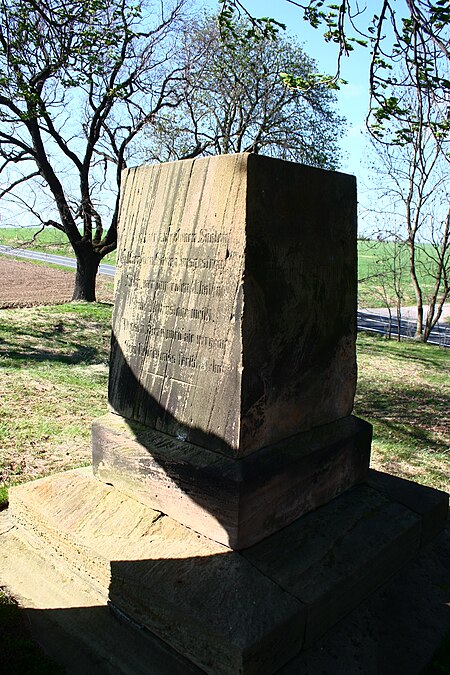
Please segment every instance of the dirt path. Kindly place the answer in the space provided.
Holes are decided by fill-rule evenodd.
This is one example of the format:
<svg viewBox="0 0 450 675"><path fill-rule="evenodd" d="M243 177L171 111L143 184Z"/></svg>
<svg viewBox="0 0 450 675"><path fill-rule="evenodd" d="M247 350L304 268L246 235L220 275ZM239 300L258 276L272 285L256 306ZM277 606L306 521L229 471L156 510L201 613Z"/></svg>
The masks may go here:
<svg viewBox="0 0 450 675"><path fill-rule="evenodd" d="M11 307L25 307L43 304L54 304L70 302L72 296L74 283L74 273L47 266L8 258L0 255L0 309ZM99 276L97 283L97 299L102 302L113 302L113 283L111 278Z"/></svg>

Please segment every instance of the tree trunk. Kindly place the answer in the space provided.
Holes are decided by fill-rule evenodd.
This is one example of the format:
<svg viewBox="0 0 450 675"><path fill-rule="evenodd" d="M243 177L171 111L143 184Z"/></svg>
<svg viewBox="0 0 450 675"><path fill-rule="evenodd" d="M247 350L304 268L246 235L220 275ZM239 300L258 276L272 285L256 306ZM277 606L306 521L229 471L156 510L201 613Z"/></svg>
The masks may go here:
<svg viewBox="0 0 450 675"><path fill-rule="evenodd" d="M397 328L397 341L400 342L401 340L401 305L399 300L397 300L396 310Z"/></svg>
<svg viewBox="0 0 450 675"><path fill-rule="evenodd" d="M82 249L76 252L77 260L77 264L75 280L75 285L72 298L72 301L81 301L94 302L96 299L96 278L101 257L92 251Z"/></svg>
<svg viewBox="0 0 450 675"><path fill-rule="evenodd" d="M410 238L408 239L410 270L410 276L416 296L417 318L416 329L414 339L421 341L423 340L423 304L422 291L418 279L416 269L416 255L415 240Z"/></svg>

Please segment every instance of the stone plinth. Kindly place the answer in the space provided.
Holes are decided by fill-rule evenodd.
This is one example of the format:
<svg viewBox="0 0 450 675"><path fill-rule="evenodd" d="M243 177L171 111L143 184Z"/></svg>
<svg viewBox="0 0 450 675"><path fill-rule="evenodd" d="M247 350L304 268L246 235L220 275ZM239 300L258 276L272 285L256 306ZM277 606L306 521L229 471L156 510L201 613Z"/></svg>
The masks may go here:
<svg viewBox="0 0 450 675"><path fill-rule="evenodd" d="M89 469L81 469L31 482L10 489L10 515L25 541L46 561L49 571L66 569L65 577L81 579L84 589L92 588L102 604L107 600L132 620L134 626L148 629L206 672L215 675L269 675L276 672L400 570L445 524L448 506L448 494L381 474L370 473L370 483L359 485L243 552L234 551L195 532L93 478ZM179 658L166 652L164 672L180 672ZM122 661L130 667L121 672L132 672L136 654L122 655ZM160 672L152 661L145 672ZM188 666L183 672L193 672Z"/></svg>
<svg viewBox="0 0 450 675"><path fill-rule="evenodd" d="M356 382L356 183L354 177L255 155L241 154L142 167L125 172L121 202L109 388L109 401L113 413L94 424L93 463L96 476L214 539L236 548L245 548L366 478L370 452L370 430L351 416Z"/></svg>
<svg viewBox="0 0 450 675"><path fill-rule="evenodd" d="M351 416L297 435L273 447L263 449L237 460L188 443L181 444L176 439L138 423L127 421L115 414L110 414L96 420L93 425L93 448L94 470L97 477L152 508L157 509L199 532L234 549L243 549L264 538L366 478L368 469L372 429L370 424Z"/></svg>

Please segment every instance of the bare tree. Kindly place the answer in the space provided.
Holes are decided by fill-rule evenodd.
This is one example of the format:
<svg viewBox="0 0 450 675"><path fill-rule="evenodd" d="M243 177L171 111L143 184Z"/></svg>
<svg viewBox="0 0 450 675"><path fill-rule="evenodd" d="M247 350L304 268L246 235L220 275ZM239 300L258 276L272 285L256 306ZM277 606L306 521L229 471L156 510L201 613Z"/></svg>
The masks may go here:
<svg viewBox="0 0 450 675"><path fill-rule="evenodd" d="M315 166L333 169L338 168L340 157L339 140L344 130L344 121L334 111L335 94L324 85L318 84L307 91L289 88L282 81L282 74L293 70L306 76L317 71L316 65L295 40L283 35L276 35L255 40L244 39L252 24L243 20L233 25L233 34L223 41L216 18L213 14L185 22L182 38L182 47L178 54L178 64L185 77L184 99L176 109L161 114L146 137L145 159L154 161L169 160L202 155L249 151L302 162Z"/></svg>
<svg viewBox="0 0 450 675"><path fill-rule="evenodd" d="M400 341L401 333L402 307L405 295L405 282L408 275L408 258L406 244L395 230L391 228L388 235L385 227L376 240L367 240L373 262L369 265L365 276L358 279L359 287L359 301L362 306L372 306L366 304L365 289L370 289L370 298L377 297L388 311L389 321L388 336L389 340L392 335L395 317L397 340Z"/></svg>
<svg viewBox="0 0 450 675"><path fill-rule="evenodd" d="M52 226L65 233L78 259L73 299L95 300L95 280L100 260L116 247L118 203L121 170L125 167L130 143L145 126L153 124L162 110L178 104L177 83L179 72L169 65L173 50L173 38L185 0L134 5L122 0L106 0L100 3L94 0L0 0L0 173L3 179L0 198L15 197L27 206L43 226ZM51 198L52 214L42 217L40 196L35 204L24 196L23 186L34 181L34 196L42 192ZM109 215L102 205L108 183L116 189Z"/></svg>
<svg viewBox="0 0 450 675"><path fill-rule="evenodd" d="M407 246L409 258L409 272L416 298L417 316L416 338L425 341L441 316L443 307L450 294L450 167L445 134L436 132L429 121L432 115L438 120L439 108L428 96L423 97L417 89L404 98L404 105L408 102L414 117L425 120L423 125L412 120L406 128L404 121L393 123L392 133L397 138L398 124L402 126L402 134L408 138L402 143L376 143L375 148L378 155L377 169L378 187L378 208L395 215L402 228L401 236ZM429 306L425 315L425 305ZM383 224L380 229L385 232Z"/></svg>

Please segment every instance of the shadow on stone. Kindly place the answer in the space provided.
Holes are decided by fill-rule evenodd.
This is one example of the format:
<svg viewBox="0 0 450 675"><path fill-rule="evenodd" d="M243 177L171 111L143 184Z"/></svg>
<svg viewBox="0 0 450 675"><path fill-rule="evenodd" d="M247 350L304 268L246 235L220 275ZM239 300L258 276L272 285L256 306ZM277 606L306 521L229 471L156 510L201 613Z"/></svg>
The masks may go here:
<svg viewBox="0 0 450 675"><path fill-rule="evenodd" d="M425 602L413 582L402 594L399 590L411 573L404 567L445 523L447 512L447 495L378 473L370 473L370 483L357 486L263 541L240 552L231 550L124 496L119 499L116 490L97 481L86 468L57 475L12 489L11 510L22 531L31 534L35 549L45 561L40 576L33 577L33 584L50 585L55 551L71 571L72 578L79 578L84 589L96 589L99 597L108 599L131 629L145 636L145 627L208 673L273 673L294 659L285 672L317 673L303 664L323 662L325 646L328 665L340 663L341 656L358 660L361 642L370 646L365 673L396 672L388 668L377 672L375 664L388 656L373 641L372 625L379 633L380 645L389 644L393 663L411 663L410 653L396 654L394 636L383 631L383 623L396 614L404 619L398 631L407 644L411 622L407 612L414 606L421 616L422 643L418 645L423 665L436 646L450 611L443 604L448 601L448 533L430 568L424 563L420 566L430 593ZM112 657L105 657L104 612L80 607L62 611L68 631L85 632L84 641L101 652L100 664L111 663ZM333 632L311 651L310 646L402 569L390 591L381 591L378 600L357 610L342 624L354 627L340 649ZM152 653L130 641L119 654L123 664L140 664ZM150 668L148 660L143 671L158 675L160 647L156 649ZM165 667L171 670L173 653L166 647ZM420 672L407 667L396 674ZM174 673L181 659L177 656L173 661ZM51 602L58 602L59 586ZM375 626L370 607L375 606ZM336 634L341 636L345 630L339 627ZM364 617L362 626L355 617ZM14 565L21 565L14 555Z"/></svg>
<svg viewBox="0 0 450 675"><path fill-rule="evenodd" d="M201 442L203 447L168 435L134 420L110 413L93 423L93 473L101 480L113 485L123 492L234 549L241 549L253 544L328 501L343 491L366 479L369 463L372 430L369 424L351 415L297 435L238 459L210 449L223 446L223 439L192 425L189 436ZM112 357L120 384L119 391L150 411L156 428L159 421L166 428L173 428L179 421L145 389L123 355L113 333L112 342Z"/></svg>
<svg viewBox="0 0 450 675"><path fill-rule="evenodd" d="M243 153L132 169L124 173L109 386L110 413L93 423L93 474L82 468L11 489L9 506L16 523L51 558L56 555L120 614L151 631L202 670L215 675L269 675L281 669L407 564L446 523L448 495L377 475L368 475L372 426L351 416L356 383L356 183L353 177Z"/></svg>

